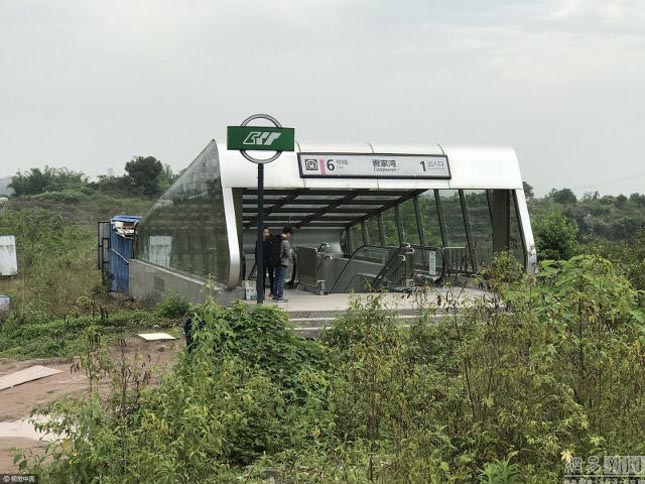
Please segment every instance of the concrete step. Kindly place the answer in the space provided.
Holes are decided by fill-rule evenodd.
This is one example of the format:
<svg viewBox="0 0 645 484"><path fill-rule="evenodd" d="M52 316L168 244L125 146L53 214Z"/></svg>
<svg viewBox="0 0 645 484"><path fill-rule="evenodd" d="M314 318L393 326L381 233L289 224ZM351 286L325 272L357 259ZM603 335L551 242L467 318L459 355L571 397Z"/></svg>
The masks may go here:
<svg viewBox="0 0 645 484"><path fill-rule="evenodd" d="M285 293L287 301L280 303L273 303L288 314L292 325L297 333L307 337L314 337L323 329L331 327L335 319L344 312L351 308L355 300L367 305L374 296L369 294L338 294L316 295L297 290L290 290ZM402 325L411 324L421 312L426 312L434 318L438 319L471 305L473 301L485 297L486 293L479 290L458 288L454 290L450 288L433 288L415 294L385 293L378 296L384 311L392 313Z"/></svg>
<svg viewBox="0 0 645 484"><path fill-rule="evenodd" d="M328 315L326 316L289 318L294 331L301 337L314 339L318 337L322 331L331 329L337 316ZM394 319L397 325L404 327L410 327L419 316L419 312L409 314L397 314ZM437 321L447 316L447 313L443 312L440 314L433 314L428 317L428 321Z"/></svg>
<svg viewBox="0 0 645 484"><path fill-rule="evenodd" d="M345 312L347 310L326 310L314 309L316 310L304 311L287 311L290 320L317 319L321 318L334 319ZM384 312L389 313L393 313L399 316L409 316L407 315L415 316L419 314L420 310L416 308L389 309L385 308ZM428 308L427 310L430 314L443 315L449 314L451 312L444 308Z"/></svg>

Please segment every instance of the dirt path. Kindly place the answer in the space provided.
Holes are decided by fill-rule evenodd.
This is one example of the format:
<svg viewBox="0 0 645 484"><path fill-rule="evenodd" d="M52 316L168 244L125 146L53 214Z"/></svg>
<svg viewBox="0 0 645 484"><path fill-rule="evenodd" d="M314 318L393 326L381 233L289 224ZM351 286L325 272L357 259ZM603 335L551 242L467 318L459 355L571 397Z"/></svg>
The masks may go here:
<svg viewBox="0 0 645 484"><path fill-rule="evenodd" d="M71 371L73 360L53 359L42 360L0 361L0 376L24 369L33 365L42 365L62 370L61 373L13 387L5 390L0 390L0 472L17 472L13 459L17 449L31 449L34 453L43 454L46 445L34 431L33 426L26 422L34 406L46 404L66 396L78 397L89 389L87 377L83 371ZM126 357L134 359L136 354L148 360L153 368L153 382L157 380L172 367L179 352L183 350L184 344L182 340L154 342L148 342L136 337L127 338L127 344L125 349ZM114 357L118 357L120 350L115 348L110 351Z"/></svg>

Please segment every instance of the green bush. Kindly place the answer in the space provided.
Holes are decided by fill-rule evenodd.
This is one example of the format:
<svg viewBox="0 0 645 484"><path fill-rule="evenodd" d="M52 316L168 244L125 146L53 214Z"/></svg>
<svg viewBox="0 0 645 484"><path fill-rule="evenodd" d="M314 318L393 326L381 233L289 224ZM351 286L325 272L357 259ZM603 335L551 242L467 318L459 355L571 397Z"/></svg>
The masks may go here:
<svg viewBox="0 0 645 484"><path fill-rule="evenodd" d="M59 402L44 410L53 419L43 427L67 435L51 448L52 463L43 468L44 459L31 461L29 467L40 472L44 482L88 481L100 475L104 482L135 482L142 479L146 482L226 482L230 467L251 463L265 454L273 455L290 448L308 447L333 424L328 414L326 393L329 385L324 348L320 344L299 339L287 328L285 315L274 308L249 306L240 303L226 309L209 302L201 307L195 317L205 323L195 334L196 349L189 355L183 355L174 371L154 390L142 391L137 379L125 381L113 376L138 374L128 361L117 362L117 367L100 364L93 366L112 370L114 399L103 402L97 394L80 401ZM23 459L21 467L26 468L28 461ZM99 350L94 361L101 361Z"/></svg>
<svg viewBox="0 0 645 484"><path fill-rule="evenodd" d="M495 459L494 461L487 463L482 471L480 478L480 482L483 484L522 484L521 468L517 463L510 464L511 457L504 459Z"/></svg>
<svg viewBox="0 0 645 484"><path fill-rule="evenodd" d="M178 294L173 292L166 295L159 303L157 309L158 313L163 317L176 319L184 316L190 311L190 303Z"/></svg>
<svg viewBox="0 0 645 484"><path fill-rule="evenodd" d="M632 238L623 246L613 251L612 255L612 259L615 264L622 269L626 276L631 282L635 288L641 291L645 291L645 226Z"/></svg>
<svg viewBox="0 0 645 484"><path fill-rule="evenodd" d="M577 252L577 240L578 228L575 222L568 219L557 212L553 211L545 215L536 219L533 224L533 228L538 256L540 260L565 260L571 258Z"/></svg>

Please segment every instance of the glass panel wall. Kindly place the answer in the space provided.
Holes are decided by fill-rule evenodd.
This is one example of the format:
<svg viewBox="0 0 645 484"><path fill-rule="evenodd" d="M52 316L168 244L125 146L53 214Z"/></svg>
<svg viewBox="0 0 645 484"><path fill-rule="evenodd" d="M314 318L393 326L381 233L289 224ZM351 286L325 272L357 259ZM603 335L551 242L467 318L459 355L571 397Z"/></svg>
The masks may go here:
<svg viewBox="0 0 645 484"><path fill-rule="evenodd" d="M230 269L230 255L224 211L218 156L215 142L211 142L177 180L155 204L139 225L137 237L136 257L145 261L205 278L212 277L218 282L227 283Z"/></svg>
<svg viewBox="0 0 645 484"><path fill-rule="evenodd" d="M366 220L367 230L369 238L370 245L380 246L381 244L379 231L377 215Z"/></svg>
<svg viewBox="0 0 645 484"><path fill-rule="evenodd" d="M399 241L398 229L397 227L395 210L393 208L386 210L383 214L383 223L386 246L396 247L400 246Z"/></svg>
<svg viewBox="0 0 645 484"><path fill-rule="evenodd" d="M468 220L472 236L473 253L480 269L483 264L488 264L492 257L492 251L493 247L492 240L492 223L488 198L487 190L466 190L463 192L465 197L468 213Z"/></svg>
<svg viewBox="0 0 645 484"><path fill-rule="evenodd" d="M446 232L447 239L446 243L448 247L467 247L467 242L464 221L458 190L440 190L439 192L446 228Z"/></svg>
<svg viewBox="0 0 645 484"><path fill-rule="evenodd" d="M404 243L415 245L420 245L419 231L414 207L414 203L411 198L400 205L400 211L402 220L403 238Z"/></svg>
<svg viewBox="0 0 645 484"><path fill-rule="evenodd" d="M350 227L352 242L352 251L354 251L363 245L364 245L361 226L360 224L356 224Z"/></svg>
<svg viewBox="0 0 645 484"><path fill-rule="evenodd" d="M445 227L446 247L443 252L443 262L445 270L456 273L473 272L473 262L466 232L465 218L462 209L462 202L458 190L439 190L440 209L443 215L443 220Z"/></svg>
<svg viewBox="0 0 645 484"><path fill-rule="evenodd" d="M426 245L433 247L441 247L443 246L437 208L433 189L429 190L419 196L419 204L423 226L424 234Z"/></svg>
<svg viewBox="0 0 645 484"><path fill-rule="evenodd" d="M428 190L417 197L425 247L444 248L440 251L428 250L418 252L424 264L432 257L436 257L437 268L443 264L444 269L462 273L478 272L483 265L490 263L493 256L493 228L489 192L485 190ZM402 232L401 237L404 243L415 245L422 245L413 198L398 204ZM524 260L524 249L521 228L518 222L516 200L511 196L510 219L510 250L520 261ZM400 241L395 207L382 211L383 229L385 240L385 247L399 247ZM366 230L371 245L381 246L378 219L380 215L377 214L366 220ZM356 223L351 229L354 250L363 244L363 231L360 223ZM444 228L444 237L442 237L442 223Z"/></svg>

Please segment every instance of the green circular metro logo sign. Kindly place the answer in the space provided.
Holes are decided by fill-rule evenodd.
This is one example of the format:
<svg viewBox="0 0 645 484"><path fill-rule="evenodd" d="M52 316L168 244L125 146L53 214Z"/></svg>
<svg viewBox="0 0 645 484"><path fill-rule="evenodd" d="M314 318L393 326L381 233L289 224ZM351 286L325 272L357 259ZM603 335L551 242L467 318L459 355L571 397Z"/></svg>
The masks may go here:
<svg viewBox="0 0 645 484"><path fill-rule="evenodd" d="M294 151L295 141L294 128L253 126L229 126L227 132L227 148L230 150L249 150Z"/></svg>

